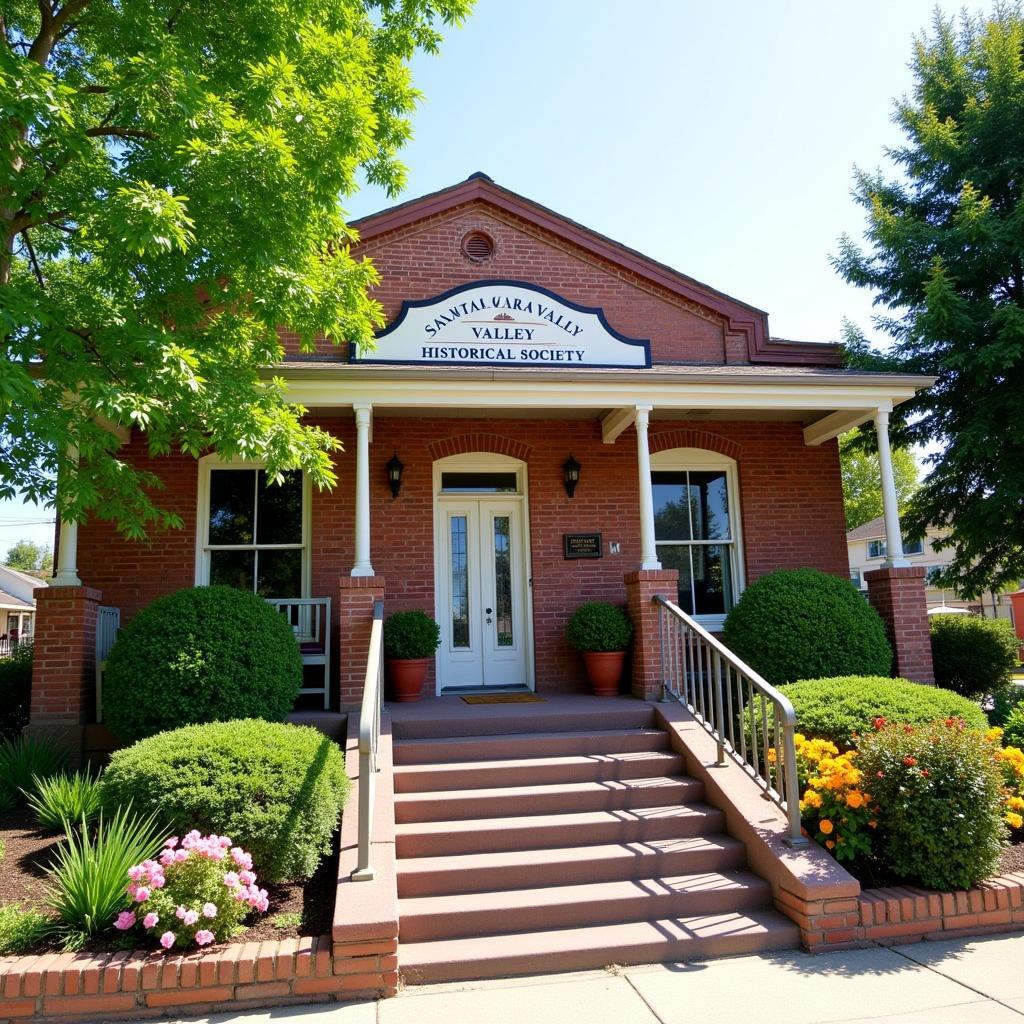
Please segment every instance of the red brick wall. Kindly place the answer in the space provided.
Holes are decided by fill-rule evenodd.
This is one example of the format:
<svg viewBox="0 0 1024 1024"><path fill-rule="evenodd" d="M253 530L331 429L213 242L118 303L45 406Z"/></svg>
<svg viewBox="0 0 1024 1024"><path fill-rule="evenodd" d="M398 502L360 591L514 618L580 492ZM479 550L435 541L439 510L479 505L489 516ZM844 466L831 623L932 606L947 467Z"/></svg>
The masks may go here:
<svg viewBox="0 0 1024 1024"><path fill-rule="evenodd" d="M746 340L726 333L724 318L675 294L514 216L479 202L425 219L374 239L355 253L371 257L383 280L372 294L382 304L389 322L398 314L402 301L428 298L454 287L482 279L511 279L535 282L580 305L602 307L611 326L626 336L651 340L653 361L693 361L713 363L748 363ZM474 263L461 253L461 239L472 230L483 230L495 241L494 255L483 264ZM296 336L285 330L280 333L289 351L297 351ZM318 350L346 355L324 341Z"/></svg>
<svg viewBox="0 0 1024 1024"><path fill-rule="evenodd" d="M583 688L579 658L564 644L564 622L579 603L590 598L625 602L624 575L638 567L640 559L635 435L630 429L612 446L603 445L597 420L552 420L394 418L376 417L371 455L372 562L376 573L387 578L386 610L434 609L432 461L449 451L479 449L519 453L528 464L535 642L538 685L545 691ZM839 469L835 443L806 448L799 423L654 423L651 429L651 450L682 446L707 447L737 459L747 581L778 567L813 566L845 577L848 573ZM104 603L122 607L122 622L155 597L193 583L197 465L190 459L176 457L143 463L159 472L169 485L161 498L180 512L187 526L144 545L119 541L109 526L90 522L80 529L79 568L83 581L102 590ZM338 579L350 571L354 550L354 421L349 417L317 420L343 440L346 450L337 456L339 483L334 492L313 493L312 594L334 598L337 637ZM597 560L565 561L562 556L563 532L602 532L605 543L619 541L621 554ZM561 465L571 452L582 464L581 482L572 501L564 494ZM405 465L401 496L392 500L384 466L394 451ZM134 443L125 453L138 458L141 449Z"/></svg>

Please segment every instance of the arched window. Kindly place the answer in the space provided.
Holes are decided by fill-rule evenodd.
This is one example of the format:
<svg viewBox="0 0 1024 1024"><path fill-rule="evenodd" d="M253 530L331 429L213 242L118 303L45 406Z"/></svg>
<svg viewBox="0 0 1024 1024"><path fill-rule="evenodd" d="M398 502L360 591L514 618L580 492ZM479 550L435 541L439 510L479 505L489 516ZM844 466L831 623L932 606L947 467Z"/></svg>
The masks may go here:
<svg viewBox="0 0 1024 1024"><path fill-rule="evenodd" d="M743 587L743 570L740 531L739 499L735 459L704 449L679 448L655 453L651 456L655 530L658 557L663 568L679 570L679 605L686 612L697 617L709 628L719 629Z"/></svg>

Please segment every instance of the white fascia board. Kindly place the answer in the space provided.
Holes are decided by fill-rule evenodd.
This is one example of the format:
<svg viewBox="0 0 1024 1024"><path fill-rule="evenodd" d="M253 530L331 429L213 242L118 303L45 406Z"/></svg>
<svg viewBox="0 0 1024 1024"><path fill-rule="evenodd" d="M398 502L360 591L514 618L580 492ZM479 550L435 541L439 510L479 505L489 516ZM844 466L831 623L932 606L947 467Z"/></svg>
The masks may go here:
<svg viewBox="0 0 1024 1024"><path fill-rule="evenodd" d="M366 400L376 408L410 408L549 409L556 419L558 408L603 410L648 405L657 410L722 409L744 409L825 411L854 410L869 414L880 408L891 408L913 397L918 388L906 383L860 385L774 382L770 383L604 382L582 379L572 382L535 381L398 379L354 380L337 377L326 379L285 379L287 400L308 407L349 407Z"/></svg>
<svg viewBox="0 0 1024 1024"><path fill-rule="evenodd" d="M807 446L819 446L823 443L863 424L871 419L876 411L891 411L891 403L886 403L873 409L863 410L840 410L825 416L804 428L804 441Z"/></svg>

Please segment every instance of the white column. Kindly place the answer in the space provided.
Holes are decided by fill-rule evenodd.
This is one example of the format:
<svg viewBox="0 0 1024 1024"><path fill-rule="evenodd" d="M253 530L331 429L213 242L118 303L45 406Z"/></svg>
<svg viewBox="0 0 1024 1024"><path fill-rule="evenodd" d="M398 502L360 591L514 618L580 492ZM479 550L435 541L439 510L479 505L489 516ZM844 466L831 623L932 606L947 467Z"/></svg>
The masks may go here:
<svg viewBox="0 0 1024 1024"><path fill-rule="evenodd" d="M356 447L356 463L355 538L355 561L350 575L354 577L373 576L374 572L370 559L370 506L369 451L372 407L368 404L354 405L357 432Z"/></svg>
<svg viewBox="0 0 1024 1024"><path fill-rule="evenodd" d="M880 466L883 505L886 534L886 547L887 553L884 565L888 567L904 567L910 564L904 556L896 490L893 470L889 437L889 411L878 410L874 417Z"/></svg>
<svg viewBox="0 0 1024 1024"><path fill-rule="evenodd" d="M77 553L78 523L73 521L68 521L61 517L60 521L57 560L57 564L52 586L82 586L82 582L77 573ZM68 453L70 462L77 464L78 452L76 447L71 447ZM60 489L60 482L58 478L58 493ZM60 517L58 501L57 510Z"/></svg>
<svg viewBox="0 0 1024 1024"><path fill-rule="evenodd" d="M641 570L655 570L663 568L657 556L655 537L655 526L648 437L650 406L637 406L635 424L637 439L637 446L640 508Z"/></svg>

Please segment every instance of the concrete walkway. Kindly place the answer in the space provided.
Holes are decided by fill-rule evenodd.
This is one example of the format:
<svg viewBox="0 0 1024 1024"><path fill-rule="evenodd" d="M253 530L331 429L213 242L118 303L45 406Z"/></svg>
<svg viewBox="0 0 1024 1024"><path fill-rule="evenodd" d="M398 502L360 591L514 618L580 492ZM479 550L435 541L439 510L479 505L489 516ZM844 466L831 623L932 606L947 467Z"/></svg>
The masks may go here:
<svg viewBox="0 0 1024 1024"><path fill-rule="evenodd" d="M889 1024L995 1024L1024 1021L1024 935L925 943L811 956L800 953L773 954L696 963L651 966L569 974L409 988L392 999L374 1003L289 1007L189 1021L233 1024L461 1024L729 1024L766 1021L802 1024L879 1021Z"/></svg>

